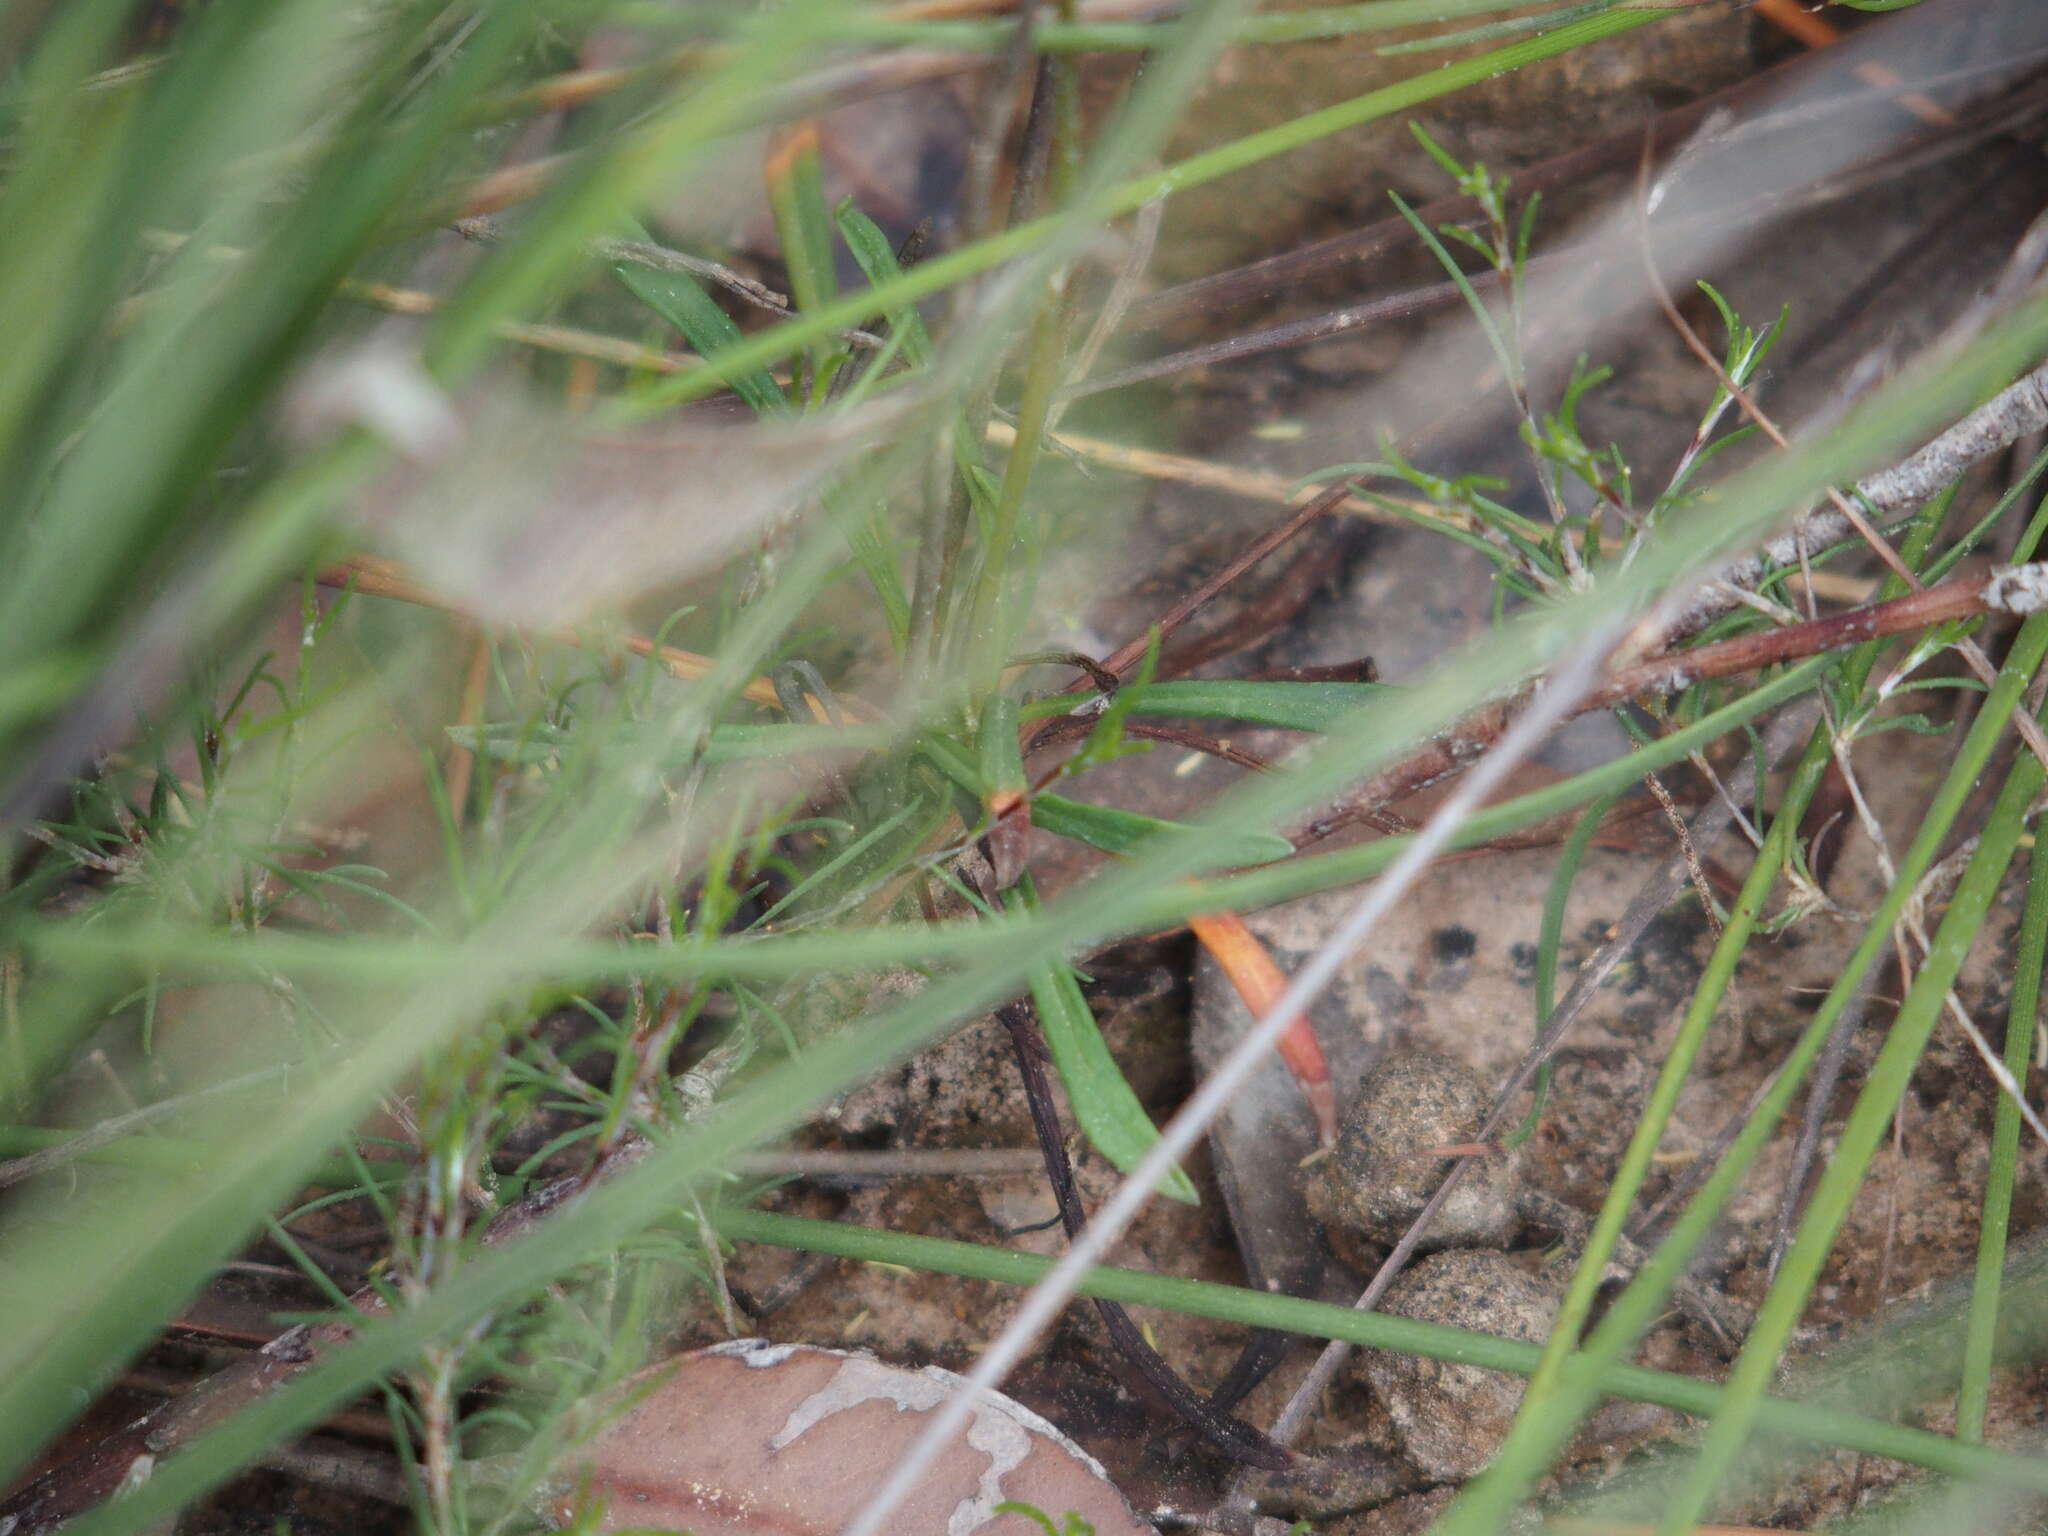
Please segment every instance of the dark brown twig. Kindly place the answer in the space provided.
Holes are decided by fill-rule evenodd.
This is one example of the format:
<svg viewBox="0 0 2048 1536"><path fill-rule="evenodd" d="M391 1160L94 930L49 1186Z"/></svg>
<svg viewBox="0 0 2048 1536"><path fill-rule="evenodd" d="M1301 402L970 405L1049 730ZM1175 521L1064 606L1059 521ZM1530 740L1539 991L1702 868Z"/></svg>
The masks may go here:
<svg viewBox="0 0 2048 1536"><path fill-rule="evenodd" d="M1151 1347L1122 1305L1098 1298L1093 1302L1121 1357L1133 1367L1146 1394L1161 1401L1208 1442L1242 1465L1280 1471L1294 1464L1296 1457L1252 1426L1219 1409L1189 1387ZM1070 1240L1078 1236L1086 1224L1045 1069L1046 1046L1029 1006L1014 1001L997 1008L997 1017L1008 1032L1062 1224Z"/></svg>
<svg viewBox="0 0 2048 1536"><path fill-rule="evenodd" d="M1296 615L1330 575L1332 561L1327 545L1306 542L1284 569L1228 621L1172 646L1162 645L1157 675L1162 678L1180 677L1221 658L1238 653L1276 631Z"/></svg>
<svg viewBox="0 0 2048 1536"><path fill-rule="evenodd" d="M1009 666L1016 667L1045 664L1068 666L1087 674L1098 691L1112 694L1120 685L1120 679L1082 651L1046 650L1020 654L1012 657Z"/></svg>

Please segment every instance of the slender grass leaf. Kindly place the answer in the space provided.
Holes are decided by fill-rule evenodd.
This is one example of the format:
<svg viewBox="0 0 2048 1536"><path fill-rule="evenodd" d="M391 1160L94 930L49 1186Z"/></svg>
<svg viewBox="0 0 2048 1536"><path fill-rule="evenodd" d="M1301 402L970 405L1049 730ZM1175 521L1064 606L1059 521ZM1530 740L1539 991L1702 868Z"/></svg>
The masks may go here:
<svg viewBox="0 0 2048 1536"><path fill-rule="evenodd" d="M1192 832L1188 826L1122 809L1071 800L1055 794L1041 793L1032 801L1034 825L1113 854L1129 854L1157 835ZM1218 863L1231 866L1261 864L1290 856L1293 846L1279 834L1254 831L1239 831L1218 835L1212 845Z"/></svg>
<svg viewBox="0 0 2048 1536"><path fill-rule="evenodd" d="M848 249L872 287L878 287L900 276L903 270L882 229L848 199L839 205L834 218ZM913 366L921 368L930 365L934 355L932 339L915 306L905 305L887 309L883 313L892 333L901 338L903 353Z"/></svg>
<svg viewBox="0 0 2048 1536"><path fill-rule="evenodd" d="M1089 1142L1122 1172L1134 1168L1157 1139L1156 1129L1107 1046L1070 965L1057 961L1033 969L1028 982L1049 1050L1076 1120ZM1200 1203L1193 1185L1183 1171L1175 1167L1160 1183L1157 1190L1184 1204Z"/></svg>
<svg viewBox="0 0 2048 1536"><path fill-rule="evenodd" d="M696 352L708 357L739 344L743 333L693 278L683 273L662 271L630 263L616 263L612 270L622 284L665 321L674 327ZM770 417L788 412L789 401L764 365L734 368L726 379L732 389L756 412ZM649 238L643 227L630 224L632 237L643 241Z"/></svg>
<svg viewBox="0 0 2048 1536"><path fill-rule="evenodd" d="M1133 683L1118 691L1116 698L1126 712L1137 715L1235 720L1266 727L1325 732L1354 708L1389 696L1392 685L1360 682L1234 681L1183 680L1158 683ZM1065 698L1034 701L1022 710L1025 720L1053 716L1075 707Z"/></svg>

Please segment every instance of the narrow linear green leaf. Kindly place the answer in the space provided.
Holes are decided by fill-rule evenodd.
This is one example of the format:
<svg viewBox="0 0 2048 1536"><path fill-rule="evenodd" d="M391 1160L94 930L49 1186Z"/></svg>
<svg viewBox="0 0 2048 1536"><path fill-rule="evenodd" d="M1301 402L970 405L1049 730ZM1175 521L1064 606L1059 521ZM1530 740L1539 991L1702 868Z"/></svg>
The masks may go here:
<svg viewBox="0 0 2048 1536"><path fill-rule="evenodd" d="M1533 993L1535 1008L1534 1030L1539 1036L1549 1020L1555 1001L1555 982L1562 941L1562 931L1571 890L1593 836L1621 796L1619 790L1595 801L1582 813L1561 854L1546 895L1540 925ZM1553 1075L1553 1062L1544 1061L1531 1083L1531 1105L1522 1123L1502 1139L1505 1146L1518 1147L1532 1135L1541 1121Z"/></svg>
<svg viewBox="0 0 2048 1536"><path fill-rule="evenodd" d="M900 659L907 645L911 624L911 604L891 541L887 503L877 501L862 512L841 509L838 520L849 549L860 566L881 605L896 654Z"/></svg>
<svg viewBox="0 0 2048 1536"><path fill-rule="evenodd" d="M1121 1172L1132 1170L1157 1139L1157 1131L1108 1048L1071 966L1060 961L1034 968L1028 981L1047 1044L1076 1121L1091 1144ZM1158 1184L1157 1191L1187 1205L1200 1203L1193 1185L1183 1171L1176 1167Z"/></svg>
<svg viewBox="0 0 2048 1536"><path fill-rule="evenodd" d="M1552 27L1597 13L1608 8L1612 0L1588 0L1586 3L1394 44L1382 45L1374 51L1382 56L1395 56L1450 49L1521 32Z"/></svg>
<svg viewBox="0 0 2048 1536"><path fill-rule="evenodd" d="M1022 795L1028 786L1018 738L1018 711L1016 701L1000 692L990 696L983 706L977 741L981 780L991 798L1007 794Z"/></svg>
<svg viewBox="0 0 2048 1536"><path fill-rule="evenodd" d="M1182 680L1128 685L1117 692L1116 702L1133 715L1232 720L1269 727L1324 732L1354 708L1389 696L1391 685L1361 682ZM1041 718L1062 712L1063 700L1038 700L1024 710L1025 718Z"/></svg>
<svg viewBox="0 0 2048 1536"><path fill-rule="evenodd" d="M1081 1294L1319 1338L1340 1339L1360 1346L1525 1375L1533 1369L1541 1347L1509 1339L1321 1301L1103 1265L1088 1272L1076 1288ZM725 1237L1022 1286L1034 1284L1052 1267L1052 1259L1005 1249L750 1209L721 1207L712 1218ZM1962 1444L1947 1436L1820 1406L1771 1398L1764 1402L1761 1422L1772 1434L1859 1450L1995 1484L2048 1490L2048 1464L2037 1458ZM1712 1382L1619 1363L1602 1373L1601 1388L1610 1395L1702 1416L1714 1414L1724 1394ZM2030 1295L2041 1295L2038 1276Z"/></svg>
<svg viewBox="0 0 2048 1536"><path fill-rule="evenodd" d="M661 271L639 265L619 263L612 270L622 284L666 322L673 326L698 353L707 357L742 344L742 332L695 280L686 274ZM787 412L789 403L765 365L738 366L723 375L734 391L757 413L770 416ZM635 239L649 239L643 227L633 223L630 231Z"/></svg>
<svg viewBox="0 0 2048 1536"><path fill-rule="evenodd" d="M782 150L772 155L767 176L770 201L793 296L799 308L808 312L829 304L838 293L816 131L800 127L786 139Z"/></svg>
<svg viewBox="0 0 2048 1536"><path fill-rule="evenodd" d="M1956 1414L1956 1433L1960 1440L1982 1441L1998 1332L2002 1288L2022 1127L2021 1113L2009 1094L2001 1094L1995 1108ZM2048 857L2036 832L2030 853L2027 896L2013 961L2013 978L2003 1061L2016 1082L2025 1083L2032 1057L2044 962L2048 955Z"/></svg>
<svg viewBox="0 0 2048 1536"><path fill-rule="evenodd" d="M1041 828L1110 853L1127 854L1136 850L1148 839L1164 834L1187 833L1194 830L1181 824L1117 808L1076 801L1053 794L1040 794L1033 799L1033 822ZM1252 831L1226 834L1215 843L1218 861L1230 865L1259 864L1285 858L1293 852L1291 843L1277 834Z"/></svg>
<svg viewBox="0 0 2048 1536"><path fill-rule="evenodd" d="M851 255L874 288L900 277L903 271L894 251L880 227L848 199L837 208L834 218ZM884 314L892 333L902 337L902 351L913 367L928 367L934 355L933 342L915 306L903 305L885 309Z"/></svg>

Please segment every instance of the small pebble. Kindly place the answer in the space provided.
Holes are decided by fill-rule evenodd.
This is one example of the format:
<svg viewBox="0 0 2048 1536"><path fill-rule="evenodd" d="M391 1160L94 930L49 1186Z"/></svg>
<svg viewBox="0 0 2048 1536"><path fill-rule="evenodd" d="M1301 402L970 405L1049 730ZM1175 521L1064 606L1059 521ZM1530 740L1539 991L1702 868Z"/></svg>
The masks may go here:
<svg viewBox="0 0 2048 1536"><path fill-rule="evenodd" d="M1520 1404L1524 1386L1522 1378L1476 1366L1372 1350L1361 1352L1363 1373L1391 1418L1407 1458L1423 1473L1440 1481L1461 1481L1478 1473L1494 1455ZM1486 1248L1442 1251L1420 1259L1389 1287L1381 1307L1388 1314L1536 1343L1547 1338L1560 1300L1552 1288L1504 1253Z"/></svg>
<svg viewBox="0 0 2048 1536"><path fill-rule="evenodd" d="M1387 1247L1398 1241L1447 1173L1453 1161L1432 1149L1472 1142L1485 1119L1490 1097L1474 1072L1462 1062L1438 1052L1418 1049L1396 1052L1365 1077L1341 1127L1336 1148L1313 1169L1305 1191L1310 1211L1330 1229L1339 1253L1350 1259L1359 1244ZM1517 1226L1515 1206L1520 1170L1518 1154L1485 1157L1468 1169L1434 1218L1422 1242L1423 1250L1504 1244Z"/></svg>

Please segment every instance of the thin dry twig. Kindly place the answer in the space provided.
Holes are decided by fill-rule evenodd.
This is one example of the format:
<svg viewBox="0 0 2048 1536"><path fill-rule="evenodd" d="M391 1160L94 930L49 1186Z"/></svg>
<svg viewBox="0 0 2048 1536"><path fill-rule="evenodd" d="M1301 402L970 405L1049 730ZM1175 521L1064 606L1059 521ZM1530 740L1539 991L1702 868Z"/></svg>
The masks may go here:
<svg viewBox="0 0 2048 1536"><path fill-rule="evenodd" d="M2026 435L2048 427L2048 365L2044 363L1897 464L1859 481L1851 490L1882 525L1919 507L1967 470ZM1811 513L1792 530L1765 543L1756 553L1726 564L1710 576L1690 601L1673 609L1666 618L1666 634L1691 633L1733 605L1718 589L1725 586L1753 586L1770 570L1796 564L1802 538L1816 548L1845 540L1856 531L1838 509Z"/></svg>
<svg viewBox="0 0 2048 1536"><path fill-rule="evenodd" d="M1689 877L1701 904L1701 908L1716 938L1720 936L1722 925L1716 911L1709 882L1696 846L1679 808L1657 774L1653 772L1645 775L1643 782L1674 832L1687 867Z"/></svg>

